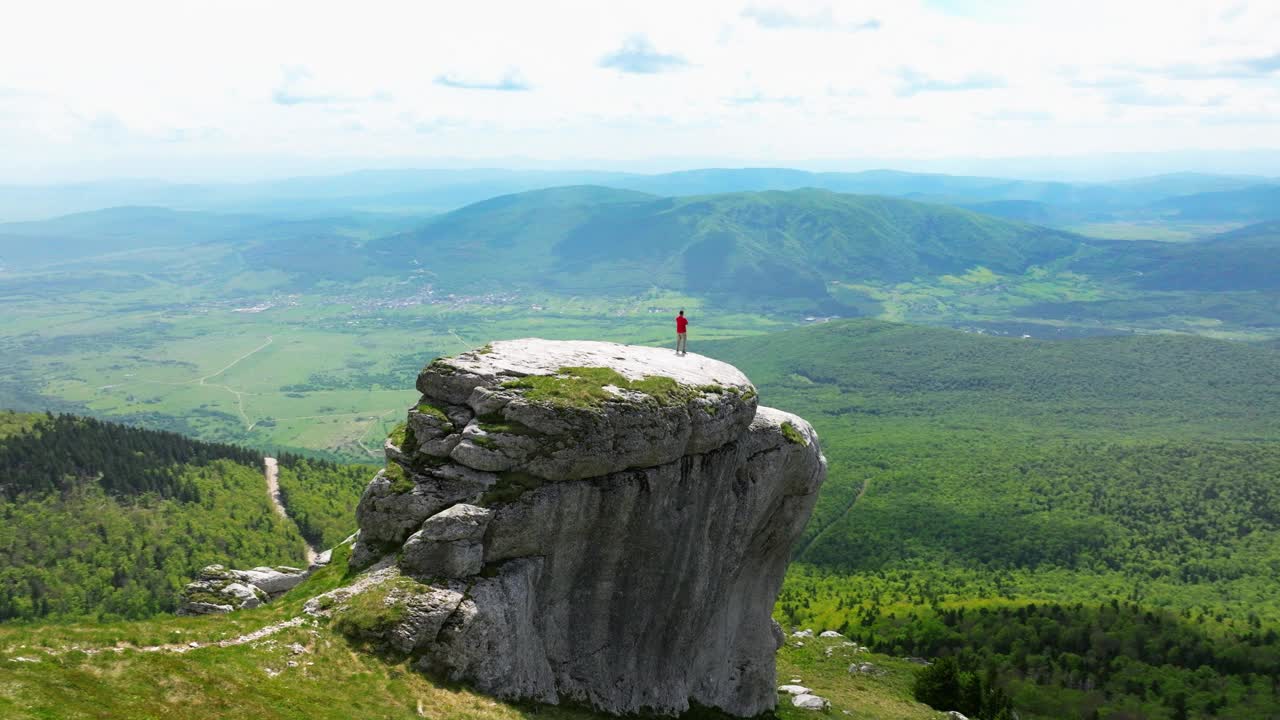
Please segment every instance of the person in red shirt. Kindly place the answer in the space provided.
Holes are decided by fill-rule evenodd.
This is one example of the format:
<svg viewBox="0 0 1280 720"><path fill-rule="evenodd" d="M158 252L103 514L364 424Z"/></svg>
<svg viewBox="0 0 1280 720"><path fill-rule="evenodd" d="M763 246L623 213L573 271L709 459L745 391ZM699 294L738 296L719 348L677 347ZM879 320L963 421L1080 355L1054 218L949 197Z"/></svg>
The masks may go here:
<svg viewBox="0 0 1280 720"><path fill-rule="evenodd" d="M676 319L677 339L677 344L676 351L678 355L682 355L686 354L687 338L686 331L688 323L688 319L684 315L684 311L680 310Z"/></svg>

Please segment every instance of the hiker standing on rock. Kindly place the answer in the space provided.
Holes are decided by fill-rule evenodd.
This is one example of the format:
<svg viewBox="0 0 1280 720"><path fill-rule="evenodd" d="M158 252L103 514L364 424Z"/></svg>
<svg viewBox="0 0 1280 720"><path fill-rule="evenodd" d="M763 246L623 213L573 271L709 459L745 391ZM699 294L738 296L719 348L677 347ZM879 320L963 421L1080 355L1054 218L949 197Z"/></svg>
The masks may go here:
<svg viewBox="0 0 1280 720"><path fill-rule="evenodd" d="M687 344L687 336L686 331L688 323L688 319L684 315L684 311L680 310L678 316L676 317L677 343L676 351L678 355L683 355L687 354L686 350Z"/></svg>

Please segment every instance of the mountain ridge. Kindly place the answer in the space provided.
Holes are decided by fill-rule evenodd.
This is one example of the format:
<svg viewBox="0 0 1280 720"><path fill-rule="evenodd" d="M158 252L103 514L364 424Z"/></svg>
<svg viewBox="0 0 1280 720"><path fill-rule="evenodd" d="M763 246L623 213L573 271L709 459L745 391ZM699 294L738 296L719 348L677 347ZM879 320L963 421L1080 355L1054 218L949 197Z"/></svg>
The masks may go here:
<svg viewBox="0 0 1280 720"><path fill-rule="evenodd" d="M537 201L545 196L535 193L504 196L432 219L415 231L369 242L368 249L389 266L409 259L441 276L483 269L512 281L589 285L593 282L642 288L655 285L701 292L753 293L769 296L812 298L826 296L825 282L851 275L889 280L959 272L980 264L1019 273L1032 264L1072 253L1085 239L1068 233L989 217L960 209L893 198L844 194L815 189L732 193L693 197L637 198L603 188L559 190L553 207ZM572 199L574 194L605 197L606 203ZM497 219L486 209L500 208Z"/></svg>

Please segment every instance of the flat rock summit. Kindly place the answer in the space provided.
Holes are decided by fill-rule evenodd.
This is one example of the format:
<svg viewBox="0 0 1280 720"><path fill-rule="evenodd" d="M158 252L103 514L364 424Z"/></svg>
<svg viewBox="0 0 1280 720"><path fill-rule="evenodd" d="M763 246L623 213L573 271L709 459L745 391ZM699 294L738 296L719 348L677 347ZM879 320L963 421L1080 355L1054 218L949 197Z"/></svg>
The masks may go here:
<svg viewBox="0 0 1280 720"><path fill-rule="evenodd" d="M604 343L524 339L500 342L430 363L416 379L422 397L386 443L387 466L369 484L357 508L359 532L350 561L356 569L373 566L405 576L383 600L398 610L368 638L415 658L415 667L503 698L586 705L608 713L679 713L696 704L747 718L776 705L774 655L782 636L770 616L793 546L813 508L827 466L811 426L794 415L758 405L755 387L735 367L697 355L677 356L669 350Z"/></svg>

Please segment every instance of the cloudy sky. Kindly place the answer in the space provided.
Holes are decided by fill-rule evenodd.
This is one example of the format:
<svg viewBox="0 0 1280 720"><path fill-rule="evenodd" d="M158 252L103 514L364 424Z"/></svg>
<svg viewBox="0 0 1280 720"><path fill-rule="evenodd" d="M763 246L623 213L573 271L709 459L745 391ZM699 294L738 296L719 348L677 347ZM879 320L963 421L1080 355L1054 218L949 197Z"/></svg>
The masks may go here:
<svg viewBox="0 0 1280 720"><path fill-rule="evenodd" d="M711 163L837 167L847 159L1052 156L1124 152L1280 149L1280 1L1167 0L767 2L736 0L378 2L62 1L8 3L0 38L0 183L118 177L241 178L382 166L484 165L661 169Z"/></svg>

